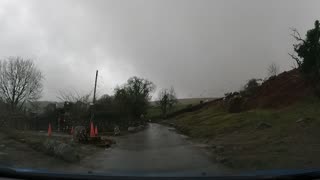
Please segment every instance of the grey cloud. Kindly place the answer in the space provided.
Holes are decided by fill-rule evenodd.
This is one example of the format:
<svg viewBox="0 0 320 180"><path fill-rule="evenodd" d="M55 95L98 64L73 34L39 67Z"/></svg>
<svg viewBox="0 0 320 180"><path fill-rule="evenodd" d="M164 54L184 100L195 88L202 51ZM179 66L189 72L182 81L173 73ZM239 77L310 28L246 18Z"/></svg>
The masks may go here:
<svg viewBox="0 0 320 180"><path fill-rule="evenodd" d="M225 92L239 89L248 78L262 78L266 76L267 66L272 62L277 62L283 71L290 69L292 62L286 53L292 51L293 40L290 36L290 27L297 27L303 35L320 16L318 9L320 2L316 1L305 2L288 0L279 1L255 0L228 1L222 0L217 1L209 0L129 0L61 1L6 1L0 0L0 57L19 55L34 58L46 77L45 84L44 99L55 100L57 91L61 89L76 89L80 92L90 92L93 87L93 81L95 70L99 68L100 74L98 91L100 95L104 93L112 93L112 88L125 82L128 77L135 75L144 77L153 81L159 89L173 85L179 97L198 96L222 96Z"/></svg>

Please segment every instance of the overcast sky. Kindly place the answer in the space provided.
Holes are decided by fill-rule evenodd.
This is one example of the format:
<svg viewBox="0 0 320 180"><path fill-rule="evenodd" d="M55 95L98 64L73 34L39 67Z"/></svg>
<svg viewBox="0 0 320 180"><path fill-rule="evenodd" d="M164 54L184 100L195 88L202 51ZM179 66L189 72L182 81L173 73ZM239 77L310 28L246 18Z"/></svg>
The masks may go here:
<svg viewBox="0 0 320 180"><path fill-rule="evenodd" d="M80 93L86 93L92 91L94 84L95 69L99 69L98 88L98 96L106 93L112 94L115 86L123 84L130 76L137 76L146 78L154 82L157 86L157 90L173 86L179 98L188 97L211 97L222 96L225 92L237 90L250 78L266 78L268 65L275 62L279 65L282 71L291 69L293 62L287 54L292 51L292 45L294 41L290 35L290 27L295 27L304 35L307 30L313 27L314 20L320 19L320 1L266 0L166 0L80 0L72 1L62 0L40 1L22 0L0 0L0 57L17 56L34 59L36 64L45 76L44 85L43 100L56 100L58 90L76 90Z"/></svg>

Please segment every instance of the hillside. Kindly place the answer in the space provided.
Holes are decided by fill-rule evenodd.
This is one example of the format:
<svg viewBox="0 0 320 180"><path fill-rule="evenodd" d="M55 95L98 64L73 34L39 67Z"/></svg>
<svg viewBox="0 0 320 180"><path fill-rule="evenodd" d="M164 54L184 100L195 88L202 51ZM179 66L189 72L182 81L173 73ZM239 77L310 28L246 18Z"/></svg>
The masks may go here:
<svg viewBox="0 0 320 180"><path fill-rule="evenodd" d="M211 101L217 98L183 98L176 101L178 101L177 103L169 113L169 114L185 109L189 105L195 106L200 104L201 100L203 102L205 102ZM148 110L147 117L151 119L157 119L161 117L161 111L159 106L157 106L157 101L153 101L149 104L151 104L151 106Z"/></svg>
<svg viewBox="0 0 320 180"><path fill-rule="evenodd" d="M256 94L250 98L248 103L251 108L272 108L285 107L301 100L308 95L313 94L313 91L310 85L302 76L300 72L296 69L290 71L282 73L275 77L271 77L260 86Z"/></svg>
<svg viewBox="0 0 320 180"><path fill-rule="evenodd" d="M201 103L199 102L202 101L210 101L215 99L217 98L207 97L205 98L183 98L177 99L178 103L178 105L186 105L193 104L193 105ZM156 105L157 101L151 101L150 105L151 104L152 105Z"/></svg>
<svg viewBox="0 0 320 180"><path fill-rule="evenodd" d="M292 70L281 74L264 82L255 95L247 100L252 109L238 113L227 113L223 100L210 104L196 111L184 113L164 122L175 126L178 130L194 139L195 141L204 143L208 145L208 149L212 152L214 159L218 162L237 169L245 169L249 170L260 169L307 168L320 166L320 157L314 155L320 152L320 111L318 110L320 106L320 100L311 94L311 87L302 79L296 70Z"/></svg>

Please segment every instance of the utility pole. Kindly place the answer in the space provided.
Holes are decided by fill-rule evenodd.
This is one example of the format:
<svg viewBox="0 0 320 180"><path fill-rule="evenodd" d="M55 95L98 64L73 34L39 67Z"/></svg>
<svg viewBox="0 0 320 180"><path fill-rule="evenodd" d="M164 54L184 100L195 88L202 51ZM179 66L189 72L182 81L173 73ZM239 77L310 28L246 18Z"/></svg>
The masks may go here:
<svg viewBox="0 0 320 180"><path fill-rule="evenodd" d="M93 122L94 118L95 108L96 94L97 79L98 75L98 70L96 70L96 74L95 81L94 89L93 102L91 112L91 122Z"/></svg>
<svg viewBox="0 0 320 180"><path fill-rule="evenodd" d="M94 106L96 99L96 92L97 80L98 74L98 70L96 70L96 74L95 81L94 90L93 103Z"/></svg>

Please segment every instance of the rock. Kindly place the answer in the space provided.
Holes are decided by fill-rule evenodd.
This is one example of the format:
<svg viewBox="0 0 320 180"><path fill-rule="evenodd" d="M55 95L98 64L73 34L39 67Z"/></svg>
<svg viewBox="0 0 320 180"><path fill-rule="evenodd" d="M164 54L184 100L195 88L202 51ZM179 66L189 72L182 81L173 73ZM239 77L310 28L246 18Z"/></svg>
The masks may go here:
<svg viewBox="0 0 320 180"><path fill-rule="evenodd" d="M75 148L74 148L71 146L65 143L62 143L54 147L54 155L59 157L64 160L70 162L75 162L80 160L78 159L80 159L78 154L76 153Z"/></svg>
<svg viewBox="0 0 320 180"><path fill-rule="evenodd" d="M70 140L68 144L69 144L73 147L77 145L76 144L74 140L72 139L74 138L70 139Z"/></svg>
<svg viewBox="0 0 320 180"><path fill-rule="evenodd" d="M296 123L300 123L304 121L304 118L301 118L297 120Z"/></svg>
<svg viewBox="0 0 320 180"><path fill-rule="evenodd" d="M120 135L120 131L119 126L115 126L114 129L114 134L115 136Z"/></svg>
<svg viewBox="0 0 320 180"><path fill-rule="evenodd" d="M107 148L112 147L110 146L117 143L114 141L114 140L106 138L103 138L101 142L98 144L95 145L99 147Z"/></svg>
<svg viewBox="0 0 320 180"><path fill-rule="evenodd" d="M0 148L5 148L6 147L3 143L2 145L1 143Z"/></svg>
<svg viewBox="0 0 320 180"><path fill-rule="evenodd" d="M215 148L217 153L221 153L224 152L225 148L224 150L224 146L220 145L217 145L219 146L215 146L217 147Z"/></svg>
<svg viewBox="0 0 320 180"><path fill-rule="evenodd" d="M144 129L144 126L142 125L140 125L135 129L139 131Z"/></svg>
<svg viewBox="0 0 320 180"><path fill-rule="evenodd" d="M257 127L257 129L263 130L264 129L271 128L272 126L272 125L264 122L260 122Z"/></svg>
<svg viewBox="0 0 320 180"><path fill-rule="evenodd" d="M60 158L66 161L70 162L74 162L79 160L79 155L76 153L75 148L68 144L64 143L59 143L58 141L50 139L47 139L43 144L45 151L47 154L55 156Z"/></svg>
<svg viewBox="0 0 320 180"><path fill-rule="evenodd" d="M210 148L216 153L220 153L224 152L225 149L224 146L220 145L211 145Z"/></svg>
<svg viewBox="0 0 320 180"><path fill-rule="evenodd" d="M140 125L136 127L133 126L129 127L128 128L129 133L130 132L134 132L142 130L145 128L145 125Z"/></svg>
<svg viewBox="0 0 320 180"><path fill-rule="evenodd" d="M217 162L222 163L227 163L228 161L228 159L226 157L218 156L217 155L216 160Z"/></svg>
<svg viewBox="0 0 320 180"><path fill-rule="evenodd" d="M0 155L8 155L8 153L2 152L0 152Z"/></svg>
<svg viewBox="0 0 320 180"><path fill-rule="evenodd" d="M54 150L55 146L59 145L58 144L58 142L54 140L50 139L47 139L43 144L43 145L45 149L45 153L51 155L55 155Z"/></svg>
<svg viewBox="0 0 320 180"><path fill-rule="evenodd" d="M173 123L169 123L170 126L174 127L176 125Z"/></svg>
<svg viewBox="0 0 320 180"><path fill-rule="evenodd" d="M131 132L135 132L136 131L136 127L128 127L128 131Z"/></svg>
<svg viewBox="0 0 320 180"><path fill-rule="evenodd" d="M102 141L102 137L100 136L96 136L94 137L88 137L88 143L91 144L95 144L103 142Z"/></svg>
<svg viewBox="0 0 320 180"><path fill-rule="evenodd" d="M244 149L240 146L234 146L233 149L235 151L242 151Z"/></svg>
<svg viewBox="0 0 320 180"><path fill-rule="evenodd" d="M195 144L196 147L203 148L209 148L209 145L205 144Z"/></svg>
<svg viewBox="0 0 320 180"><path fill-rule="evenodd" d="M313 120L311 119L313 118L307 118L309 117L305 118L301 118L296 121L296 123L308 123Z"/></svg>
<svg viewBox="0 0 320 180"><path fill-rule="evenodd" d="M214 150L215 148L216 150L216 145L214 144L209 147Z"/></svg>
<svg viewBox="0 0 320 180"><path fill-rule="evenodd" d="M86 128L83 126L77 126L74 128L73 139L76 142L86 142L88 138L88 133L87 135Z"/></svg>

